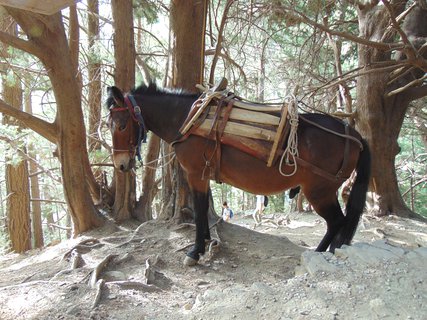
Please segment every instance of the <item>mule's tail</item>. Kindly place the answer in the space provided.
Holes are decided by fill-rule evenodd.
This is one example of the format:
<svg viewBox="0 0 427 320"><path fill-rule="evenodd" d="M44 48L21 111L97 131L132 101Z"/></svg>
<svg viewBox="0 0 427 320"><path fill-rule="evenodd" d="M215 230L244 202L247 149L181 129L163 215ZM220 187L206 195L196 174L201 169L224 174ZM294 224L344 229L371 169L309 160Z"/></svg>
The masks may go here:
<svg viewBox="0 0 427 320"><path fill-rule="evenodd" d="M346 207L346 215L344 224L334 239L331 245L332 251L344 244L349 245L356 231L360 218L365 206L366 196L370 179L371 167L371 154L366 140L362 139L361 142L363 146L363 149L360 154L356 167L356 171L357 175L349 196Z"/></svg>

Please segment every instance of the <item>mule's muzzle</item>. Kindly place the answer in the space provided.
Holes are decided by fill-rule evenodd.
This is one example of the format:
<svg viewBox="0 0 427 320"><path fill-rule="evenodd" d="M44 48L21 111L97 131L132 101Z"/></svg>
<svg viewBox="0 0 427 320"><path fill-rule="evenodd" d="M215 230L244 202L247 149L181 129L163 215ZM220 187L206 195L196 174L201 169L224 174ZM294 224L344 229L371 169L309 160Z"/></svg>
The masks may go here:
<svg viewBox="0 0 427 320"><path fill-rule="evenodd" d="M113 159L114 167L122 172L127 172L134 168L135 164L135 160L128 154L126 153L118 153L113 156Z"/></svg>

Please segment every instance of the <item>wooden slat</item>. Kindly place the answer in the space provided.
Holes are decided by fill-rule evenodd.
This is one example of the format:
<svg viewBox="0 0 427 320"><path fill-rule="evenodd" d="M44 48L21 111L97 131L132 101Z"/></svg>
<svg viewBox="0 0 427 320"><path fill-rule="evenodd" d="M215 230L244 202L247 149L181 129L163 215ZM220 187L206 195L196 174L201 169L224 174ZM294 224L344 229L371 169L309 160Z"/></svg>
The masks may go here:
<svg viewBox="0 0 427 320"><path fill-rule="evenodd" d="M246 137L250 138L263 140L268 141L273 141L275 136L275 132L267 129L254 127L254 126L247 125L238 123L228 122L224 130L224 133ZM213 121L212 119L207 119L198 127L203 130L209 131L211 129Z"/></svg>
<svg viewBox="0 0 427 320"><path fill-rule="evenodd" d="M270 150L271 142L267 142L265 141L252 139L224 133L224 134L221 138L221 143L233 147L265 162L267 162L267 158ZM192 133L192 134L206 138L211 139L208 131L198 127Z"/></svg>
<svg viewBox="0 0 427 320"><path fill-rule="evenodd" d="M282 112L281 120L280 121L276 134L272 147L269 158L267 162L267 167L271 167L275 158L276 152L280 141L281 141L284 128L287 121L287 116L288 108L284 105Z"/></svg>
<svg viewBox="0 0 427 320"><path fill-rule="evenodd" d="M280 112L282 109L282 105L275 106L271 105L261 105L248 103L237 100L235 100L234 105L234 106L247 110L257 111L268 112Z"/></svg>
<svg viewBox="0 0 427 320"><path fill-rule="evenodd" d="M265 162L267 161L267 157L269 152L269 147L271 143L263 141L251 139L248 138L235 136L227 134L223 134L225 135L221 138L221 143L228 145L246 153Z"/></svg>
<svg viewBox="0 0 427 320"><path fill-rule="evenodd" d="M280 117L265 113L251 111L249 110L244 110L237 108L233 108L230 115L229 119L234 120L269 125L278 126L280 122ZM208 114L212 116L216 112L216 108L212 108ZM221 117L225 112L225 107L222 111Z"/></svg>
<svg viewBox="0 0 427 320"><path fill-rule="evenodd" d="M0 5L11 7L28 11L49 15L53 14L80 1L81 0L0 0Z"/></svg>

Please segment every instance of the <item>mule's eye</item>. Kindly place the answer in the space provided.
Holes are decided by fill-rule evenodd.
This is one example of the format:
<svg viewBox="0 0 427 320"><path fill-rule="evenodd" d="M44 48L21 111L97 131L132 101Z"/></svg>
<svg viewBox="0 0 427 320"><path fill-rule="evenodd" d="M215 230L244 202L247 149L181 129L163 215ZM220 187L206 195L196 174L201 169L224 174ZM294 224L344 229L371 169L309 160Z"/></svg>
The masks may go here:
<svg viewBox="0 0 427 320"><path fill-rule="evenodd" d="M119 125L119 131L124 131L126 128L126 124L122 125Z"/></svg>

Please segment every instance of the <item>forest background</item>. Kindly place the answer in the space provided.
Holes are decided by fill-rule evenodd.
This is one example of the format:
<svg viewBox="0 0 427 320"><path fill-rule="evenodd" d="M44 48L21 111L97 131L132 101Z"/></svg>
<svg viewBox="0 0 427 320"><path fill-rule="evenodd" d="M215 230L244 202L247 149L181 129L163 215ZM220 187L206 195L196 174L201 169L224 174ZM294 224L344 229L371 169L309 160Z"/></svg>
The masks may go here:
<svg viewBox="0 0 427 320"><path fill-rule="evenodd" d="M138 165L134 173L124 175L114 170L111 164L111 138L106 125L107 110L103 107L107 86L116 84L124 90L153 80L160 86L196 91L194 84L184 83L185 69L198 79L197 83L212 84L224 77L228 78L230 90L249 100L266 103L280 103L294 93L301 102L301 111L330 113L345 118L368 139L373 153L373 173L368 208L375 215L427 216L427 180L426 71L427 1L244 1L230 0L198 1L103 1L81 1L57 14L46 16L13 8L2 9L0 39L2 43L0 55L2 82L0 145L1 162L5 170L0 170L0 246L5 250L23 251L59 241L102 224L100 213L121 221L132 218L144 221L155 218L181 221L192 220L191 208L182 174L177 163L170 155L171 149L152 135L144 149L144 166ZM220 213L222 201L228 201L234 212L238 214L253 210L255 196L223 184L210 183L216 211ZM267 213L285 213L295 209L303 210L302 197L292 202L284 192L270 198ZM182 38L196 39L181 48Z"/></svg>

